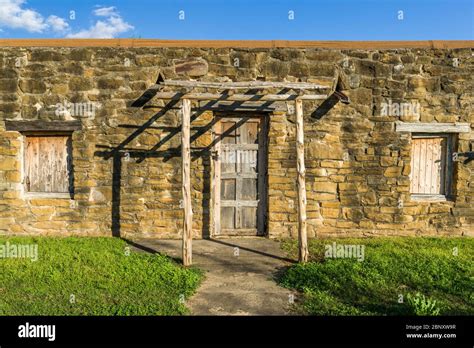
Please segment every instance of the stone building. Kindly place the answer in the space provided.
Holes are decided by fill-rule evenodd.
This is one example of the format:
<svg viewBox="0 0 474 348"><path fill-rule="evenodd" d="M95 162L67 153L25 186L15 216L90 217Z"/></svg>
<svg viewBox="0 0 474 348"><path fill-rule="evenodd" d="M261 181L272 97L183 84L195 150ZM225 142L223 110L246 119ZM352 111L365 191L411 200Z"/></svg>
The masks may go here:
<svg viewBox="0 0 474 348"><path fill-rule="evenodd" d="M277 83L306 83L320 86L322 98L303 102L307 236L418 235L474 235L474 135L473 131L474 49L473 41L441 42L177 42L146 40L0 40L0 233L38 235L118 235L128 238L143 237L180 238L183 227L181 136L181 100L159 98L166 93L185 95L192 92L221 94L223 98L191 101L191 173L192 229L194 238L234 235L281 237L298 235L298 213L295 100L265 101L260 95L295 93ZM270 89L225 90L229 82L269 82ZM223 88L199 86L191 89L171 81L221 82ZM250 94L250 101L232 101L233 93ZM341 93L349 98L349 103L341 103ZM160 79L171 83L156 87Z"/></svg>

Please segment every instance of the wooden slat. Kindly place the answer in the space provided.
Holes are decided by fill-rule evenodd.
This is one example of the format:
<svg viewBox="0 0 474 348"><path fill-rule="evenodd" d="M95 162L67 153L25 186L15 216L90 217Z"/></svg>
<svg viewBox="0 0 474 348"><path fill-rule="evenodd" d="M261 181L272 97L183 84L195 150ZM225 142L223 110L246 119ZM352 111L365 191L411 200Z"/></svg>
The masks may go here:
<svg viewBox="0 0 474 348"><path fill-rule="evenodd" d="M426 154L425 175L425 193L435 193L431 191L431 183L433 179L433 174L432 172L434 168L433 167L434 163L433 156L433 139L427 139L426 144Z"/></svg>
<svg viewBox="0 0 474 348"><path fill-rule="evenodd" d="M420 142L420 192L418 193L429 193L427 192L426 191L426 141L422 140Z"/></svg>
<svg viewBox="0 0 474 348"><path fill-rule="evenodd" d="M448 201L445 195L433 194L412 194L411 199L411 200L416 201L438 202Z"/></svg>
<svg viewBox="0 0 474 348"><path fill-rule="evenodd" d="M246 206L251 207L257 207L258 205L258 201L242 200L225 200L227 201L221 200L221 207L231 207L229 206L236 207L242 207Z"/></svg>
<svg viewBox="0 0 474 348"><path fill-rule="evenodd" d="M39 151L40 173L40 177L42 189L41 191L46 192L51 192L51 173L53 169L51 161L50 156L51 147L43 141L40 138L39 145Z"/></svg>
<svg viewBox="0 0 474 348"><path fill-rule="evenodd" d="M5 126L7 131L18 131L22 132L33 131L53 131L64 132L82 130L82 125L81 121L38 121L40 120L32 121L23 121L5 120Z"/></svg>
<svg viewBox="0 0 474 348"><path fill-rule="evenodd" d="M225 150L253 150L255 151L259 149L259 145L257 144L235 144L223 143L222 145L222 149ZM226 139L227 137L223 138Z"/></svg>
<svg viewBox="0 0 474 348"><path fill-rule="evenodd" d="M271 104L264 101L262 102L255 102L249 101L238 103L234 103L231 101L214 101L213 105L208 105L207 101L200 101L201 105L195 109L198 111L212 111L216 113L220 113L225 112L229 113L232 112L247 112L260 113L265 114L271 116L270 112L271 113L277 111L287 111L286 107L276 104ZM155 106L158 108L162 108L162 106ZM147 104L147 107L150 107L150 104Z"/></svg>
<svg viewBox="0 0 474 348"><path fill-rule="evenodd" d="M39 150L39 139L36 137L26 137L25 162L25 171L26 175L25 179L26 187L26 191L31 192L39 192L40 187L39 186L38 178L39 174L38 156Z"/></svg>
<svg viewBox="0 0 474 348"><path fill-rule="evenodd" d="M448 149L448 144L451 138L447 137L443 137L445 138L440 139L440 143L438 149L438 156L439 160L438 171L438 185L439 187L438 194L449 195L449 182L451 175L448 171L449 167L447 162L447 158L450 157L450 153L451 153Z"/></svg>
<svg viewBox="0 0 474 348"><path fill-rule="evenodd" d="M445 177L444 169L446 165L443 165L443 155L447 149L444 149L445 139L446 138L442 138L437 140L434 144L434 157L435 159L434 164L436 176L435 175L436 181L432 185L432 191L436 191L437 193L441 194L445 193L445 185L443 181Z"/></svg>
<svg viewBox="0 0 474 348"><path fill-rule="evenodd" d="M311 90L328 89L332 86L303 82L283 82L261 81L226 82L208 82L200 81L178 80L165 80L151 88L160 88L163 86L168 86L192 88L205 88L229 90L250 89L256 89L279 88L302 90Z"/></svg>
<svg viewBox="0 0 474 348"><path fill-rule="evenodd" d="M53 188L54 192L69 192L69 167L68 158L70 149L68 146L69 137L58 137L54 145L56 152L56 170L52 174L54 179L53 182Z"/></svg>
<svg viewBox="0 0 474 348"><path fill-rule="evenodd" d="M238 174L234 172L230 172L232 173L221 173L221 179L227 179L236 178L237 176L237 175L243 178L256 178L258 177L258 173L240 173Z"/></svg>
<svg viewBox="0 0 474 348"><path fill-rule="evenodd" d="M307 262L308 258L307 231L306 220L306 203L305 172L304 149L304 132L303 109L303 105L302 100L298 99L296 101L296 141L297 163L297 181L298 203L298 222L299 256L299 262Z"/></svg>
<svg viewBox="0 0 474 348"><path fill-rule="evenodd" d="M153 98L159 99L178 100L182 99L203 100L209 100L246 101L289 101L296 100L296 98L301 98L301 100L323 100L329 97L325 94L306 94L302 95L294 94L232 94L210 93L188 93L166 92L157 92Z"/></svg>
<svg viewBox="0 0 474 348"><path fill-rule="evenodd" d="M449 135L446 139L444 146L445 146L445 154L443 157L444 175L445 177L443 181L445 185L444 190L445 195L448 196L452 195L453 183L454 165L452 156L453 150L454 152L455 141L454 137L449 137Z"/></svg>
<svg viewBox="0 0 474 348"><path fill-rule="evenodd" d="M442 138L433 138L430 143L431 159L431 172L429 186L429 193L441 193L440 177L441 173L440 174L441 149L442 143L441 145Z"/></svg>
<svg viewBox="0 0 474 348"><path fill-rule="evenodd" d="M396 122L396 131L399 132L425 133L470 133L471 129L470 123L414 123Z"/></svg>
<svg viewBox="0 0 474 348"><path fill-rule="evenodd" d="M182 102L182 135L181 139L182 143L182 183L183 205L184 216L183 227L182 255L183 259L183 264L189 267L192 263L192 218L193 214L192 209L190 174L191 159L190 150L190 130L191 108L191 101L185 98Z"/></svg>
<svg viewBox="0 0 474 348"><path fill-rule="evenodd" d="M410 176L411 180L411 189L410 189L412 193L418 192L419 188L419 176L420 172L419 169L420 147L420 143L417 139L413 139L412 142L412 147L411 168L411 172Z"/></svg>

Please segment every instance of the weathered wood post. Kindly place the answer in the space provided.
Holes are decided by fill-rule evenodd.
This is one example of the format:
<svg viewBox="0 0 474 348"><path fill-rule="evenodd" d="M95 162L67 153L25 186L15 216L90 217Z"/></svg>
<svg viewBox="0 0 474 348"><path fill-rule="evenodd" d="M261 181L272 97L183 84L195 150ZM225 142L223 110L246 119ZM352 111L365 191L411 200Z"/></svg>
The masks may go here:
<svg viewBox="0 0 474 348"><path fill-rule="evenodd" d="M182 135L181 139L182 145L182 184L183 206L184 215L183 228L182 252L183 264L189 267L192 263L192 214L193 216L192 207L191 193L190 174L191 158L190 149L190 129L191 107L191 101L188 99L182 99Z"/></svg>
<svg viewBox="0 0 474 348"><path fill-rule="evenodd" d="M296 101L296 140L297 162L297 178L298 200L298 229L299 251L299 262L307 262L308 258L307 230L306 219L306 206L307 200L306 196L305 179L304 147L304 132L303 109L303 104L302 100L297 98Z"/></svg>

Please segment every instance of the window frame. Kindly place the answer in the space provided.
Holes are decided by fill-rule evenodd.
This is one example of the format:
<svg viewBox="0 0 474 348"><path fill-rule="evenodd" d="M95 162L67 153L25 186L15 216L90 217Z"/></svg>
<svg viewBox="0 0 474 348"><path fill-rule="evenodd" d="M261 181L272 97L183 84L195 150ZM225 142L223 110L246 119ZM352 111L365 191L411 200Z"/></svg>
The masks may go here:
<svg viewBox="0 0 474 348"><path fill-rule="evenodd" d="M444 194L428 194L412 193L410 188L410 196L412 201L429 201L433 202L440 201L448 201L454 199L453 191L454 177L454 162L452 156L453 155L456 141L455 133L441 133L419 132L413 132L410 139L436 138L445 138L446 140L445 158L444 179ZM410 187L412 182L412 174L413 168L410 168ZM410 150L411 160L413 157L412 146Z"/></svg>
<svg viewBox="0 0 474 348"><path fill-rule="evenodd" d="M21 184L24 198L47 198L69 199L74 200L74 175L73 152L73 143L72 139L73 131L25 131L21 132L22 136L22 153ZM40 192L30 191L27 189L26 180L27 173L26 172L27 165L26 164L26 145L28 137L63 137L67 138L66 145L68 147L66 150L69 155L68 175L69 185L69 192Z"/></svg>

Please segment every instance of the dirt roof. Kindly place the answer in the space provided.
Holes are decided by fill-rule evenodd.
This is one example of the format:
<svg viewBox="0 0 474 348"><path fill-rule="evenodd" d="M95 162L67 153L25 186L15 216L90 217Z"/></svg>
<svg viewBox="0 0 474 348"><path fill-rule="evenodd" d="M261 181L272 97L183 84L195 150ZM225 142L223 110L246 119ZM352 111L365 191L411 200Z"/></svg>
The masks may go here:
<svg viewBox="0 0 474 348"><path fill-rule="evenodd" d="M134 47L184 47L207 48L316 48L339 49L386 49L409 48L439 48L443 49L452 48L474 48L474 40L461 40L443 41L439 40L417 41L293 41L283 40L261 41L247 40L249 41L237 40L171 40L149 39L0 39L0 47L121 47L125 48Z"/></svg>

